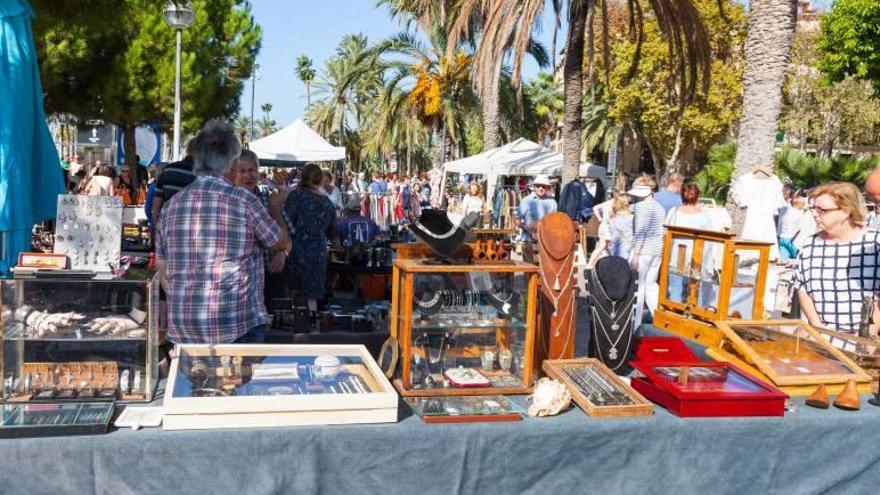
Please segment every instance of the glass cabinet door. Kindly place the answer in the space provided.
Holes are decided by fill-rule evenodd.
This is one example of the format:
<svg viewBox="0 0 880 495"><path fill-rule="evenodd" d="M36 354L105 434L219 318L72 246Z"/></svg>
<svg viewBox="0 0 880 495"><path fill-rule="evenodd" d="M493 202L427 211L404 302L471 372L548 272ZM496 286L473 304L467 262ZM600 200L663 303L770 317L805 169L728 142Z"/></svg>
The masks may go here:
<svg viewBox="0 0 880 495"><path fill-rule="evenodd" d="M524 273L495 272L410 273L412 288L409 371L408 388L421 390L484 388L522 388L526 356L527 311L529 275Z"/></svg>
<svg viewBox="0 0 880 495"><path fill-rule="evenodd" d="M734 257L732 280L726 317L752 319L755 312L757 282L760 256L760 251L753 249L736 249Z"/></svg>

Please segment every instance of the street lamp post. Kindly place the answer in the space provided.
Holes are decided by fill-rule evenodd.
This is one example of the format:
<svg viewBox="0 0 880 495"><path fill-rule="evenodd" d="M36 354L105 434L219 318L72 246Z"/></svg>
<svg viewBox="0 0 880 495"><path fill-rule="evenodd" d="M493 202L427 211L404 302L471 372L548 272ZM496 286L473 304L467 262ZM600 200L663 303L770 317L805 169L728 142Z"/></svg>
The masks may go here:
<svg viewBox="0 0 880 495"><path fill-rule="evenodd" d="M255 106L255 88L257 77L257 72L260 68L260 64L255 63L253 68L252 81L252 93L251 97L250 120L250 140L254 140L255 136L254 108Z"/></svg>
<svg viewBox="0 0 880 495"><path fill-rule="evenodd" d="M176 30L175 91L174 123L173 132L173 144L172 153L175 160L179 159L180 149L181 119L181 56L182 30L186 29L193 22L194 12L188 1L180 0L172 0L166 3L164 11L164 15L167 22L172 28Z"/></svg>

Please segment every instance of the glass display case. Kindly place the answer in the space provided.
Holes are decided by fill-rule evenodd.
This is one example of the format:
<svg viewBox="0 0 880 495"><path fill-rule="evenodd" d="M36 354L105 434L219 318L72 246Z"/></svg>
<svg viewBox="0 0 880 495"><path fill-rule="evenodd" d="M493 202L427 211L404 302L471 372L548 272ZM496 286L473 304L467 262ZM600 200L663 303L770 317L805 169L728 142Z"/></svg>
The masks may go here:
<svg viewBox="0 0 880 495"><path fill-rule="evenodd" d="M404 399L408 406L426 423L502 422L511 421L517 421L522 419L522 409L504 396L496 395L488 396L452 396L430 397L408 397Z"/></svg>
<svg viewBox="0 0 880 495"><path fill-rule="evenodd" d="M826 328L818 327L814 329L819 332L822 337L834 347L840 350L863 368L867 372L875 378L880 377L880 340L862 338L856 335L837 331Z"/></svg>
<svg viewBox="0 0 880 495"><path fill-rule="evenodd" d="M717 320L736 318L761 320L764 316L763 299L766 282L770 244L733 238L733 234L678 227L667 227L659 281L660 290L659 305L654 317L654 325L710 346L716 345L722 337L713 324Z"/></svg>
<svg viewBox="0 0 880 495"><path fill-rule="evenodd" d="M528 393L534 377L536 309L538 274L536 265L522 262L509 262L485 264L444 264L429 260L397 259L393 270L392 334L400 343L400 359L401 377L393 382L403 396L516 394Z"/></svg>
<svg viewBox="0 0 880 495"><path fill-rule="evenodd" d="M783 416L785 402L788 397L770 384L764 383L729 363L723 362L661 362L655 363L635 362L634 366L642 374L632 379L632 387L678 416L687 417L764 416Z"/></svg>
<svg viewBox="0 0 880 495"><path fill-rule="evenodd" d="M9 438L103 433L107 432L115 410L113 402L90 402L56 403L22 404L2 404L2 422L0 422L0 438Z"/></svg>
<svg viewBox="0 0 880 495"><path fill-rule="evenodd" d="M395 422L397 418L398 395L363 345L226 345L180 345L172 363L164 399L164 428L168 430L284 426L294 425Z"/></svg>
<svg viewBox="0 0 880 495"><path fill-rule="evenodd" d="M731 362L760 378L773 384L789 395L799 396L810 395L819 384L825 384L830 394L840 392L848 380L855 380L860 391L870 392L870 376L857 364L838 349L831 345L813 328L799 320L730 320L716 322L724 337L718 347L708 349L707 353L717 360Z"/></svg>
<svg viewBox="0 0 880 495"><path fill-rule="evenodd" d="M7 403L105 400L127 402L148 402L152 400L157 381L157 341L155 304L158 300L158 283L150 279L128 280L37 279L0 280L0 339L3 349L0 355L0 369L3 379L3 400Z"/></svg>

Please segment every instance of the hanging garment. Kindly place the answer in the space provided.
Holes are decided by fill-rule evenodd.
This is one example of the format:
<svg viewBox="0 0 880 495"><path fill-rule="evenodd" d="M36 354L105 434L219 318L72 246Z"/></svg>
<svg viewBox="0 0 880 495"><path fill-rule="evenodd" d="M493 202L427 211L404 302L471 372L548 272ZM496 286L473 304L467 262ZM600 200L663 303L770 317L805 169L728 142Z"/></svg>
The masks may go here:
<svg viewBox="0 0 880 495"><path fill-rule="evenodd" d="M771 175L767 178L758 178L755 173L747 173L740 177L734 185L733 190L733 200L740 208L746 208L746 216L741 237L745 239L771 243L770 259L774 260L780 258L777 243L776 225L774 218L778 210L786 204L782 194L783 184L775 175Z"/></svg>

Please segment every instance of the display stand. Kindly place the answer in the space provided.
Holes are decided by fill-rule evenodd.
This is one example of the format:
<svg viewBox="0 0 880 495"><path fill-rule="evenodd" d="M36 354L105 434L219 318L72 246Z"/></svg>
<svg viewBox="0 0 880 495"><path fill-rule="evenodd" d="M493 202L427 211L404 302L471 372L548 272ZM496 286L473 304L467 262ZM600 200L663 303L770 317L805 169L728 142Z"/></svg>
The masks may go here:
<svg viewBox="0 0 880 495"><path fill-rule="evenodd" d="M849 379L855 381L859 391L864 393L871 392L871 377L857 364L838 349L829 344L815 329L799 320L761 320L757 321L730 320L716 322L724 337L717 347L707 349L707 354L717 360L730 362L759 378L774 385L790 396L808 396L820 385L825 385L829 393L835 394L841 392Z"/></svg>
<svg viewBox="0 0 880 495"><path fill-rule="evenodd" d="M541 280L541 327L540 338L546 345L546 359L570 359L574 357L576 319L575 288L576 284L575 271L577 267L575 260L576 237L575 232L575 225L565 213L554 212L545 216L537 225L537 243Z"/></svg>
<svg viewBox="0 0 880 495"><path fill-rule="evenodd" d="M536 265L520 262L493 264L479 264L463 261L459 264L447 264L425 259L397 259L394 264L391 334L399 342L401 377L393 382L403 396L523 394L529 393L535 371L535 346L538 274Z"/></svg>
<svg viewBox="0 0 880 495"><path fill-rule="evenodd" d="M719 320L737 318L760 320L764 318L764 297L768 267L769 243L735 239L732 234L679 227L667 227L659 279L659 306L654 315L654 325L660 328L711 347L718 347L723 336L714 323Z"/></svg>
<svg viewBox="0 0 880 495"><path fill-rule="evenodd" d="M121 253L123 204L120 197L107 196L58 195L58 200L54 252L67 255L70 259L70 268L76 270L89 270L97 273L97 278L109 278L113 270L119 266Z"/></svg>

